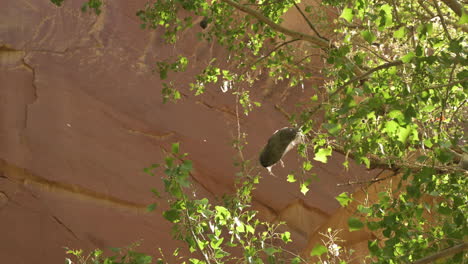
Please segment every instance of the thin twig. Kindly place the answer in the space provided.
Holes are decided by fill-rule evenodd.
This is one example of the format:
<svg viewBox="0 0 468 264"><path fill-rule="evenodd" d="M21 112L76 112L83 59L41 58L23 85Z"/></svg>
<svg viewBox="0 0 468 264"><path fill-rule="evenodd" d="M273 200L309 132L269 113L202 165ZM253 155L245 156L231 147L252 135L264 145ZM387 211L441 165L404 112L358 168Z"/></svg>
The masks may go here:
<svg viewBox="0 0 468 264"><path fill-rule="evenodd" d="M196 246L197 244L197 249L202 255L205 259L205 261L209 264L211 263L210 260L209 256L203 251L197 240L197 237L194 231L194 227L193 227L189 216L187 210L184 210L185 216L187 220L188 229L189 229L192 236L195 241ZM185 197L183 198L185 205L187 202L187 201ZM183 192L182 187L179 186L181 192Z"/></svg>
<svg viewBox="0 0 468 264"><path fill-rule="evenodd" d="M312 54L308 55L298 61L293 64L296 65L297 65L297 66L305 60L310 57L315 56L320 56L320 54ZM324 67L316 67L321 69Z"/></svg>
<svg viewBox="0 0 468 264"><path fill-rule="evenodd" d="M441 22L443 28L446 35L449 40L451 40L451 37L449 33L448 29L446 25L445 20L437 2L438 1L434 1L434 5L436 9Z"/></svg>
<svg viewBox="0 0 468 264"><path fill-rule="evenodd" d="M395 2L395 0L392 0L393 9L395 13L395 17L397 22L399 23L397 24L401 24L401 22L397 8L397 6Z"/></svg>
<svg viewBox="0 0 468 264"><path fill-rule="evenodd" d="M247 68L248 69L268 57L274 52L284 46L291 43L300 40L298 39L291 39L293 40L286 41L277 46L270 51L265 55L261 57L254 62L250 64Z"/></svg>
<svg viewBox="0 0 468 264"><path fill-rule="evenodd" d="M402 65L404 63L400 60L399 60L391 62L387 63L386 63L371 69L359 76L357 76L348 81L334 91L330 96L331 97L332 97L343 90L345 88L352 83L365 79L373 73L380 70L390 68L390 67Z"/></svg>
<svg viewBox="0 0 468 264"><path fill-rule="evenodd" d="M369 184L378 182L391 178L398 174L392 174L392 175L382 178L375 179L364 181L354 181L356 182L349 181L346 183L340 183L335 186L337 186L341 187L342 186L347 186L357 184Z"/></svg>
<svg viewBox="0 0 468 264"><path fill-rule="evenodd" d="M447 83L448 84L442 84L428 87L427 89L436 89L445 87L450 86L451 86L465 82L467 82L468 80L468 78L464 78L464 79L459 80Z"/></svg>
<svg viewBox="0 0 468 264"><path fill-rule="evenodd" d="M412 263L413 264L421 264L432 263L437 260L442 258L456 254L465 250L468 249L468 243L464 243L445 249L440 251L432 255L418 260Z"/></svg>
<svg viewBox="0 0 468 264"><path fill-rule="evenodd" d="M435 14L425 5L423 0L418 0L419 5L423 8L426 13L430 15L429 16L432 18L435 17Z"/></svg>
<svg viewBox="0 0 468 264"><path fill-rule="evenodd" d="M367 50L379 58L389 63L390 62L391 62L390 60L384 57L368 47L364 45L357 43L353 44L356 45Z"/></svg>
<svg viewBox="0 0 468 264"><path fill-rule="evenodd" d="M403 64L402 60L399 60L387 63L386 63L376 67L369 70L363 74L355 77L351 79L339 87L333 92L329 95L329 98L331 98L344 89L349 85L357 81L363 80L369 76L373 73L380 70L392 67L393 66L398 66ZM315 114L318 110L320 110L323 104L318 104L313 110L309 111L310 116L311 115Z"/></svg>
<svg viewBox="0 0 468 264"><path fill-rule="evenodd" d="M280 25L275 23L269 19L259 12L237 2L230 0L220 0L223 2L231 6L252 16L271 27L274 31L280 32L291 37L295 39L299 39L307 41L318 46L322 48L329 48L329 42L319 37L314 36L307 34L291 30Z"/></svg>
<svg viewBox="0 0 468 264"><path fill-rule="evenodd" d="M444 115L447 104L448 99L451 89L447 88L446 91L444 99L443 97L442 107L439 120L438 129L438 138L440 141L440 136L442 132L442 122L444 119ZM452 82L453 76L453 74L456 68L456 64L454 64L451 70L449 78L449 83Z"/></svg>
<svg viewBox="0 0 468 264"><path fill-rule="evenodd" d="M329 41L328 39L322 36L321 35L316 29L314 26L307 17L302 11L299 7L294 1L293 3L296 8L300 13L306 22L309 26L319 38L321 38L327 41Z"/></svg>
<svg viewBox="0 0 468 264"><path fill-rule="evenodd" d="M280 105L276 104L274 105L275 109L276 109L282 113L288 120L291 120L291 115L284 110Z"/></svg>
<svg viewBox="0 0 468 264"><path fill-rule="evenodd" d="M371 168L378 168L391 170L396 171L400 170L402 168L406 168L412 171L419 171L425 167L427 167L427 165L415 162L409 163L411 162L400 161L396 158L389 157L384 160L376 155L372 154L368 154L366 157L369 159ZM431 168L440 173L449 173L460 172L468 175L467 171L457 166L442 166L432 165ZM333 150L346 156L346 152L344 147L336 143L329 143L333 148ZM349 152L348 156L352 159L356 160L353 154Z"/></svg>
<svg viewBox="0 0 468 264"><path fill-rule="evenodd" d="M282 33L295 39L303 40L315 45L324 50L328 50L333 47L330 42L322 38L289 29L277 24L259 12L246 6L232 0L219 0L239 10L252 16L261 22L266 24L276 31ZM344 59L355 66L353 70L356 75L361 75L362 71L360 67L357 66L350 60L346 58Z"/></svg>
<svg viewBox="0 0 468 264"><path fill-rule="evenodd" d="M465 99L456 109L453 113L452 116L451 120L453 120L453 119L461 107L468 101L468 99Z"/></svg>

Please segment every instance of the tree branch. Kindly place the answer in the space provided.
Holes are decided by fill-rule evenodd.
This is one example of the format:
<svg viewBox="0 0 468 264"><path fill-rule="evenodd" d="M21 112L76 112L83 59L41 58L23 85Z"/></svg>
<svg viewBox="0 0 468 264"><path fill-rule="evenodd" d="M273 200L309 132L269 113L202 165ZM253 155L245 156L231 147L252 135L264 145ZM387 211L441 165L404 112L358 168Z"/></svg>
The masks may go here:
<svg viewBox="0 0 468 264"><path fill-rule="evenodd" d="M333 97L334 96L338 93L340 92L352 83L365 79L373 73L380 70L392 67L393 66L398 66L403 64L402 60L398 60L392 62L386 63L371 69L361 75L355 77L351 79L339 87L333 92L330 94L329 98ZM309 112L310 115L312 115L321 108L323 104L318 104L314 109Z"/></svg>
<svg viewBox="0 0 468 264"><path fill-rule="evenodd" d="M463 78L463 79L455 81L450 82L446 84L442 84L431 86L430 86L426 89L424 90L432 89L436 89L445 87L450 86L451 86L465 82L467 82L468 80L468 78Z"/></svg>
<svg viewBox="0 0 468 264"><path fill-rule="evenodd" d="M288 29L277 24L272 21L259 12L237 2L230 0L219 0L233 7L254 17L258 20L270 26L274 30L282 33L295 39L303 40L315 45L322 49L326 50L333 47L330 42L325 39L318 37L299 32ZM353 70L356 75L362 75L362 70L348 59L347 60L356 67L353 68Z"/></svg>
<svg viewBox="0 0 468 264"><path fill-rule="evenodd" d="M397 173L394 173L389 176L382 178L378 178L365 181L349 181L346 183L340 183L335 186L339 187L344 186L348 186L358 184L370 184L386 180L397 175ZM386 170L382 170L382 172L384 171Z"/></svg>
<svg viewBox="0 0 468 264"><path fill-rule="evenodd" d="M446 25L444 17L441 10L440 9L438 4L435 0L434 2L434 5L437 11L437 13L439 17L444 30L446 35L449 40L451 40L451 37Z"/></svg>
<svg viewBox="0 0 468 264"><path fill-rule="evenodd" d="M467 249L468 249L468 243L465 242L465 243L454 246L443 250L436 253L432 255L418 260L412 263L415 264L422 264L431 263L435 261L436 260L462 252Z"/></svg>
<svg viewBox="0 0 468 264"><path fill-rule="evenodd" d="M319 38L326 40L328 42L330 41L326 38L321 36L314 26L307 17L302 11L298 5L294 2L293 3L296 8L300 13L306 22L309 26Z"/></svg>
<svg viewBox="0 0 468 264"><path fill-rule="evenodd" d="M254 17L260 21L268 25L276 31L280 32L293 38L298 39L304 40L316 45L322 48L329 48L329 42L321 38L303 33L302 33L288 29L277 24L272 21L259 12L231 0L220 0L223 2Z"/></svg>
<svg viewBox="0 0 468 264"><path fill-rule="evenodd" d="M440 0L446 5L454 12L459 16L461 17L463 13L464 10L463 7L458 1L454 0Z"/></svg>
<svg viewBox="0 0 468 264"><path fill-rule="evenodd" d="M435 14L425 5L423 0L418 0L418 2L423 9L431 18L435 17Z"/></svg>
<svg viewBox="0 0 468 264"><path fill-rule="evenodd" d="M396 158L394 159L391 158L384 160L376 155L372 154L368 154L366 157L370 160L370 167L374 169L376 168L397 171L403 168L411 169L409 170L414 171L419 171L425 167L430 167L440 173L448 173L461 172L467 174L467 171L457 166L438 166L436 165L432 166L428 166L424 164L413 162L412 163L403 161L397 161ZM329 144L333 147L333 150L346 156L346 152L342 146L336 143ZM356 160L355 156L351 153L347 154L351 159Z"/></svg>
<svg viewBox="0 0 468 264"><path fill-rule="evenodd" d="M250 64L247 68L249 68L255 65L264 59L268 57L275 51L286 45L299 40L300 39L291 39L293 40L286 41L275 47L271 50L265 55L261 57L254 62Z"/></svg>

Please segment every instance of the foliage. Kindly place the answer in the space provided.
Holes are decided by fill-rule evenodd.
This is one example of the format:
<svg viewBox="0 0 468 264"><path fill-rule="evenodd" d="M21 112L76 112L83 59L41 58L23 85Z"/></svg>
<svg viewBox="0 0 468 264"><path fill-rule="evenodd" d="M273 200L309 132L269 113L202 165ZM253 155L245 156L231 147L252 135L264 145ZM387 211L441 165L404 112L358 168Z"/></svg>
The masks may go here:
<svg viewBox="0 0 468 264"><path fill-rule="evenodd" d="M165 159L165 164L161 166L153 166L144 171L154 176L154 168L163 168L166 176L162 177L169 207L163 214L164 218L173 224L171 232L175 239L186 242L191 253L197 252L200 258L195 254L187 260L187 263L223 263L233 261L244 263L262 263L264 258L273 263L283 263L288 262L299 263L303 261L300 257L284 249L279 245L291 242L290 233L277 231L281 224L276 224L260 221L256 218L256 211L250 209L251 193L255 185L259 181L259 176L249 176L247 180L239 184L237 192L234 196L225 196L218 205L214 205L206 198L196 199L196 194L189 180L193 162L187 159L187 153L180 153L179 143L173 143L171 152ZM161 258L159 262L166 264L166 260ZM241 254L234 253L241 248Z"/></svg>
<svg viewBox="0 0 468 264"><path fill-rule="evenodd" d="M246 115L253 109L249 92L261 75L267 74L271 79L295 87L313 90L315 95L291 120L311 139L299 147L300 155L305 158L302 170L303 175L311 175L312 159L326 163L335 152L342 153L347 158L343 165L346 169L351 159L370 168L393 169L398 186L379 193L377 201L362 201L355 215L348 222L351 230L367 228L380 238L369 242L370 261L377 263L401 263L413 261L465 242L468 233L467 218L467 168L459 166L468 152L465 135L467 110L467 43L466 36L468 17L466 6L456 0L446 1L341 0L307 1L301 5L292 0L277 1L233 0L154 0L137 13L145 29L161 29L165 40L171 45L178 41L179 34L195 26L194 22L204 16L203 29L197 30L200 41L215 42L229 52L228 65L223 67L220 58L210 58L208 66L195 76L189 87L197 95L203 94L208 84L220 85L222 90L233 92ZM191 163L175 150L166 160L165 182L171 208L163 215L173 224L176 237L188 243L191 251L198 251L206 262L219 262L239 257L228 252L231 245L241 246L244 251L243 259L251 263L260 263L262 259L280 259L285 252L280 247L262 243L268 239L282 239L277 233L267 233L267 238L254 231L261 226L267 230L276 230L273 226L258 221L249 206L251 191L259 176L251 176L242 168L240 181L243 191L214 207L207 199L190 199L183 190L190 187L189 178ZM156 70L164 81L163 97L165 101L181 99L180 94L171 81L183 72L189 62L183 53L172 61L158 62ZM289 9L297 9L311 33L297 32L283 26L282 17ZM316 75L313 63L318 55L324 62L320 76L327 80L318 87L307 87L307 81ZM349 195L339 195L338 200L344 207L353 200ZM463 252L450 256L450 263L462 263ZM306 194L311 180L301 180L301 191ZM287 182L296 182L295 174L287 176ZM312 252L317 255L323 252L324 245ZM330 27L335 32L319 32ZM332 22L329 13L337 15ZM313 156L309 158L307 150L313 151Z"/></svg>
<svg viewBox="0 0 468 264"><path fill-rule="evenodd" d="M73 260L69 258L66 258L66 264L152 264L152 257L148 255L134 251L133 248L137 247L139 243L136 243L126 248L112 248L111 251L115 254L109 257L105 257L103 251L99 249L96 249L87 255L83 254L83 250L72 250L67 248L66 253L72 256Z"/></svg>

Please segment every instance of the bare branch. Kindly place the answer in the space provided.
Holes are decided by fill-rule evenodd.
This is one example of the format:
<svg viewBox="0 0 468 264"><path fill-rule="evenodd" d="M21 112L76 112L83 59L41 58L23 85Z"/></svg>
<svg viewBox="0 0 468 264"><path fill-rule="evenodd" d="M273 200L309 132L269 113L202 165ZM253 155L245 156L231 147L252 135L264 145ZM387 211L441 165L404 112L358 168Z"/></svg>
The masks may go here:
<svg viewBox="0 0 468 264"><path fill-rule="evenodd" d="M440 0L444 3L454 12L459 16L461 17L463 13L463 7L458 1L454 0Z"/></svg>
<svg viewBox="0 0 468 264"><path fill-rule="evenodd" d="M386 180L397 175L397 173L394 173L389 176L386 177L373 179L365 181L349 181L346 183L340 183L335 186L339 186L338 187L344 186L348 186L358 184L370 184ZM385 171L384 169L383 171Z"/></svg>
<svg viewBox="0 0 468 264"><path fill-rule="evenodd" d="M249 68L255 65L264 59L268 57L275 51L286 45L299 40L300 39L291 39L293 40L286 41L277 46L270 51L265 55L261 57L251 64L246 68Z"/></svg>
<svg viewBox="0 0 468 264"><path fill-rule="evenodd" d="M298 5L294 2L293 3L296 8L300 13L306 22L309 26L319 38L321 38L327 41L330 41L326 38L321 36L319 32L318 32L314 26L302 11Z"/></svg>

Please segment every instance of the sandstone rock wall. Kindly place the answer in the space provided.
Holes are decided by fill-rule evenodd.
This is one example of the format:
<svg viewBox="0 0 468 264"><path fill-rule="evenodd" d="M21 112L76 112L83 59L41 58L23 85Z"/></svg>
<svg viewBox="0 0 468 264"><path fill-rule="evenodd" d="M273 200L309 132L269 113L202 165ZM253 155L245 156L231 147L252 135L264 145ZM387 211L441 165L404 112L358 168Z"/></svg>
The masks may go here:
<svg viewBox="0 0 468 264"><path fill-rule="evenodd" d="M64 263L64 246L87 249L125 246L143 238L141 250L154 253L157 247L172 249L179 244L170 241L169 226L158 213L146 213L144 209L152 201L150 187L162 188L160 179L143 174L142 168L159 161L172 142L179 141L184 152L188 152L194 163L193 179L200 195L211 199L216 195L232 192L236 169L233 165L234 151L230 145L236 132L235 98L215 87L197 98L184 87L212 56L222 57L225 51L215 45L197 42L195 35L197 29L185 33L177 46L164 45L160 32L141 30L135 13L146 1L107 1L101 16L80 12L81 1L68 0L62 8L55 7L47 0L1 0L0 5L0 257L1 263ZM285 159L286 169L275 167L276 179L263 172L263 178L255 192L254 205L264 219L287 222L295 240L294 250L299 252L307 246L307 242L339 207L333 197L344 191L352 191L355 186L337 187L337 183L357 178L367 178L375 175L353 165L349 172L343 171L340 165L344 159L337 154L329 164L313 164L320 180L313 183L307 196L302 195L297 184L286 184L285 175L299 164L292 153ZM311 91L285 88L264 78L251 95L264 106L241 119L242 127L248 135L246 157L256 160L259 151L273 131L287 125L287 119L273 106L279 102L286 111L293 112L295 103L311 96ZM163 104L161 98L161 81L152 71L156 60L183 53L193 62L186 75L177 77L185 98L182 102ZM289 14L288 25L304 25L297 14Z"/></svg>

